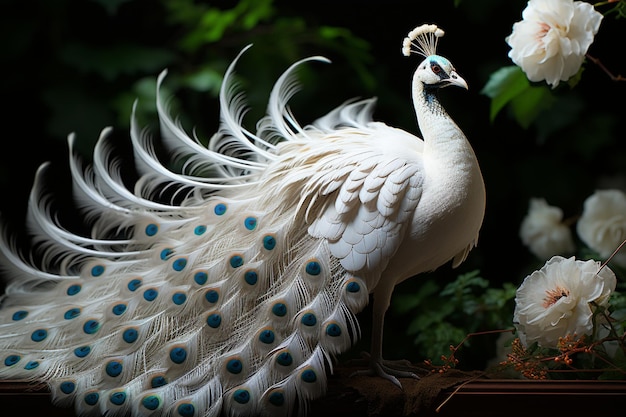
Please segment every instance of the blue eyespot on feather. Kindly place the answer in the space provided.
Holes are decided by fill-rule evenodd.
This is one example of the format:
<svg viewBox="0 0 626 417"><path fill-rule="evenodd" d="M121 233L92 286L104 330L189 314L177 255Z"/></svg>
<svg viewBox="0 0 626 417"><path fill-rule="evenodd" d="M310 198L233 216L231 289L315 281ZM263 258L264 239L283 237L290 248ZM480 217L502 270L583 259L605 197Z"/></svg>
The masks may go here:
<svg viewBox="0 0 626 417"><path fill-rule="evenodd" d="M259 334L259 339L262 343L267 344L271 344L273 343L275 339L275 335L273 331L269 329L264 329L266 330L262 330Z"/></svg>
<svg viewBox="0 0 626 417"><path fill-rule="evenodd" d="M123 366L121 362L117 360L111 360L106 364L105 369L106 374L110 376L111 377L117 377L121 374L123 370Z"/></svg>
<svg viewBox="0 0 626 417"><path fill-rule="evenodd" d="M263 237L263 246L266 250L270 251L274 249L276 245L277 244L276 239L273 235L267 235Z"/></svg>
<svg viewBox="0 0 626 417"><path fill-rule="evenodd" d="M110 394L109 399L110 402L115 405L121 405L125 403L127 396L126 392L122 391L118 391Z"/></svg>
<svg viewBox="0 0 626 417"><path fill-rule="evenodd" d="M158 290L154 288L149 288L145 290L143 294L143 297L146 301L151 302L155 300L158 296Z"/></svg>
<svg viewBox="0 0 626 417"><path fill-rule="evenodd" d="M74 353L76 357L81 358L88 356L91 351L91 350L90 346L82 346L75 349L74 348Z"/></svg>
<svg viewBox="0 0 626 417"><path fill-rule="evenodd" d="M151 387L153 388L157 388L162 386L167 385L167 381L164 375L157 375L151 379Z"/></svg>
<svg viewBox="0 0 626 417"><path fill-rule="evenodd" d="M220 315L216 313L213 313L208 316L206 321L208 326L212 328L218 328L220 325L222 320Z"/></svg>
<svg viewBox="0 0 626 417"><path fill-rule="evenodd" d="M64 319L66 320L70 320L75 318L79 316L81 312L80 308L71 308L64 313Z"/></svg>
<svg viewBox="0 0 626 417"><path fill-rule="evenodd" d="M4 365L8 367L12 366L16 364L21 360L21 356L17 355L10 355L6 357L4 361Z"/></svg>
<svg viewBox="0 0 626 417"><path fill-rule="evenodd" d="M206 291L205 295L205 299L210 303L214 304L215 303L219 300L219 293L215 290L211 289L211 290Z"/></svg>
<svg viewBox="0 0 626 417"><path fill-rule="evenodd" d="M67 288L66 293L69 296L73 296L77 294L81 291L82 287L81 285L77 284L73 284Z"/></svg>
<svg viewBox="0 0 626 417"><path fill-rule="evenodd" d="M225 204L221 203L220 203L216 205L214 209L214 213L219 216L221 216L225 214L227 210L227 206Z"/></svg>
<svg viewBox="0 0 626 417"><path fill-rule="evenodd" d="M307 383L312 383L314 382L318 379L314 370L310 368L303 370L300 375L302 381L306 382Z"/></svg>
<svg viewBox="0 0 626 417"><path fill-rule="evenodd" d="M13 313L12 318L13 321L18 321L22 320L28 316L28 311L24 310L20 310Z"/></svg>
<svg viewBox="0 0 626 417"><path fill-rule="evenodd" d="M282 317L286 315L287 313L287 307L284 303L280 302L276 302L272 307L272 313L278 317Z"/></svg>
<svg viewBox="0 0 626 417"><path fill-rule="evenodd" d="M173 253L174 252L172 248L166 248L162 250L160 254L160 259L163 260L167 260Z"/></svg>
<svg viewBox="0 0 626 417"><path fill-rule="evenodd" d="M352 293L356 293L360 291L360 287L359 283L355 281L350 281L346 286L346 291Z"/></svg>
<svg viewBox="0 0 626 417"><path fill-rule="evenodd" d="M172 295L172 302L176 305L181 305L185 303L187 298L186 294L182 292L177 292Z"/></svg>
<svg viewBox="0 0 626 417"><path fill-rule="evenodd" d="M342 332L341 328L338 324L334 323L331 323L327 325L326 330L326 334L332 337L336 337L340 336Z"/></svg>
<svg viewBox="0 0 626 417"><path fill-rule="evenodd" d="M248 390L242 389L237 389L233 394L233 398L237 403L244 404L248 403L250 400L250 394Z"/></svg>
<svg viewBox="0 0 626 417"><path fill-rule="evenodd" d="M195 413L195 408L193 404L189 403L182 403L178 405L177 410L178 414L182 417L193 417Z"/></svg>
<svg viewBox="0 0 626 417"><path fill-rule="evenodd" d="M233 268L237 268L241 267L244 263L243 257L240 255L234 255L230 258L229 262L231 267Z"/></svg>
<svg viewBox="0 0 626 417"><path fill-rule="evenodd" d="M35 342L40 342L46 339L48 335L48 334L47 330L43 329L37 329L31 333L31 340Z"/></svg>
<svg viewBox="0 0 626 417"><path fill-rule="evenodd" d="M97 404L99 400L99 393L97 392L89 392L84 395L84 403L90 406L93 406Z"/></svg>
<svg viewBox="0 0 626 417"><path fill-rule="evenodd" d="M159 228L158 225L154 224L155 223L151 223L146 226L144 231L146 235L146 236L150 237L155 236L158 232Z"/></svg>
<svg viewBox="0 0 626 417"><path fill-rule="evenodd" d="M112 313L117 316L120 316L126 312L127 308L127 304L123 303L118 303L112 307Z"/></svg>
<svg viewBox="0 0 626 417"><path fill-rule="evenodd" d="M146 395L148 396L143 397L141 402L142 406L151 411L153 411L160 407L161 402L159 397L155 395Z"/></svg>
<svg viewBox="0 0 626 417"><path fill-rule="evenodd" d="M94 277L98 277L102 275L105 271L105 267L102 265L96 265L91 268L91 275Z"/></svg>
<svg viewBox="0 0 626 417"><path fill-rule="evenodd" d="M199 271L194 274L194 281L199 285L203 285L207 282L208 278L208 276L207 272L203 271Z"/></svg>
<svg viewBox="0 0 626 417"><path fill-rule="evenodd" d="M127 288L132 292L136 291L142 284L142 280L137 278L129 281L127 285Z"/></svg>
<svg viewBox="0 0 626 417"><path fill-rule="evenodd" d="M187 259L185 258L178 258L172 263L172 267L175 271L179 272L183 270L186 267L187 263Z"/></svg>
<svg viewBox="0 0 626 417"><path fill-rule="evenodd" d="M258 274L256 270L248 270L244 275L244 279L247 284L252 285L256 285L256 284L258 280Z"/></svg>
<svg viewBox="0 0 626 417"><path fill-rule="evenodd" d="M289 366L293 363L293 359L290 353L286 351L283 351L276 356L276 363L283 366Z"/></svg>
<svg viewBox="0 0 626 417"><path fill-rule="evenodd" d="M232 374L237 374L241 373L243 369L243 365L241 361L238 359L231 359L227 362L226 367L227 371L231 373Z"/></svg>
<svg viewBox="0 0 626 417"><path fill-rule="evenodd" d="M307 313L303 315L301 319L301 323L306 326L311 327L316 325L317 321L315 314L311 313Z"/></svg>
<svg viewBox="0 0 626 417"><path fill-rule="evenodd" d="M32 370L38 368L40 364L39 363L38 361L29 361L24 367L25 370Z"/></svg>
<svg viewBox="0 0 626 417"><path fill-rule="evenodd" d="M176 364L181 364L186 360L187 356L187 350L182 347L175 347L170 350L169 356L172 361Z"/></svg>
<svg viewBox="0 0 626 417"><path fill-rule="evenodd" d="M322 269L320 263L314 260L307 262L307 264L305 270L307 274L314 276L316 276L320 274Z"/></svg>
<svg viewBox="0 0 626 417"><path fill-rule="evenodd" d="M99 330L101 326L99 322L97 320L91 319L85 322L83 326L83 330L85 334L94 334Z"/></svg>
<svg viewBox="0 0 626 417"><path fill-rule="evenodd" d="M206 232L207 228L207 227L203 225L199 225L194 228L194 234L199 236L204 234Z"/></svg>
<svg viewBox="0 0 626 417"><path fill-rule="evenodd" d="M61 392L68 395L72 393L76 389L76 385L75 382L71 381L65 381L60 384L59 388Z"/></svg>
<svg viewBox="0 0 626 417"><path fill-rule="evenodd" d="M268 397L268 399L269 403L275 406L283 406L285 402L285 398L284 393L280 390L275 390L275 391L271 393Z"/></svg>
<svg viewBox="0 0 626 417"><path fill-rule="evenodd" d="M135 342L138 339L139 333L137 329L133 327L125 329L122 336L122 337L125 342L131 344Z"/></svg>
<svg viewBox="0 0 626 417"><path fill-rule="evenodd" d="M247 230L252 231L257 228L257 218L256 218L252 216L248 216L244 221L244 226Z"/></svg>

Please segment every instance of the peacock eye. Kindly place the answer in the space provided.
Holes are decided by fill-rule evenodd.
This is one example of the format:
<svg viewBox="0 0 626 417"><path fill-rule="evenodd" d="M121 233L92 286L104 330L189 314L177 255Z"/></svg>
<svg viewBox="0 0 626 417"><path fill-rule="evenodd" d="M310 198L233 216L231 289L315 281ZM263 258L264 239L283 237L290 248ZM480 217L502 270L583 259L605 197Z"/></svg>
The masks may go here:
<svg viewBox="0 0 626 417"><path fill-rule="evenodd" d="M436 74L440 73L442 70L440 66L435 64L431 66L431 70Z"/></svg>

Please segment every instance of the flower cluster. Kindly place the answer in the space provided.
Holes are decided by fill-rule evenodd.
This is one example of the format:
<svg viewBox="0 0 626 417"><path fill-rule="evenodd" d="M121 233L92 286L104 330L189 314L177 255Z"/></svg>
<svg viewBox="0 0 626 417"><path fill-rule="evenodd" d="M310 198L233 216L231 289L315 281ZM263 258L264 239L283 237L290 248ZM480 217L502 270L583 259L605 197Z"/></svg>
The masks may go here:
<svg viewBox="0 0 626 417"><path fill-rule="evenodd" d="M524 245L545 264L527 276L516 290L513 318L515 337L504 362L527 378L540 379L554 377L555 372L575 378L585 372L596 372L604 378L626 379L626 296L620 293L615 272L626 265L626 218L626 193L618 189L602 189L596 191L584 201L581 215L565 219L561 208L549 205L544 198L531 198L528 211L520 225L519 234ZM536 97L551 98L553 90L564 80L574 87L586 58L597 64L615 81L622 81L626 78L612 75L598 60L587 54L604 17L594 7L616 4L610 11L619 11L620 17L626 6L626 0L613 0L593 5L584 1L562 0L529 0L522 14L522 20L513 24L512 32L505 40L511 48L508 55L515 65L494 73L483 92L492 98L491 118L507 103L514 103L518 115L528 114L529 120L517 115L519 124L526 127L541 110L534 111L538 101L525 100L533 94L523 94L534 88ZM528 81L547 84L552 90L539 85L531 85Z"/></svg>
<svg viewBox="0 0 626 417"><path fill-rule="evenodd" d="M545 81L554 88L562 81L566 81L578 72L584 60L586 53L599 29L603 15L595 10L591 4L579 1L563 0L530 0L522 13L523 20L514 24L512 34L505 39L511 48L509 56L515 64L522 68L530 81Z"/></svg>
<svg viewBox="0 0 626 417"><path fill-rule="evenodd" d="M626 238L626 193L616 188L596 191L584 201L582 214L576 224L577 234L583 244L596 253L600 259L606 260L613 255L611 262L622 267L626 267L626 248L613 254ZM543 260L549 259L552 255L569 255L574 253L576 249L569 223L563 221L563 214L560 208L548 205L545 199L534 198L530 201L528 213L522 221L520 228L520 236L522 241L534 255Z"/></svg>
<svg viewBox="0 0 626 417"><path fill-rule="evenodd" d="M516 292L514 318L517 335L507 359L503 364L510 365L527 378L546 378L557 369L592 371L599 368L625 379L626 370L617 365L616 351L621 355L626 354L624 319L619 320L611 315L616 309L619 316L623 315L624 306L611 306L611 300L624 299L616 291L617 281L615 273L607 265L594 260L578 260L573 256L566 258L559 255L575 253L576 249L571 230L574 221L564 221L562 209L547 204L545 199L531 199L529 210L520 227L520 237L529 250L538 257L547 261L543 267L527 276ZM582 213L577 221L576 231L587 252L618 267L626 267L626 252L619 250L626 239L626 193L618 189L596 190L584 201ZM584 362L580 357L588 357Z"/></svg>

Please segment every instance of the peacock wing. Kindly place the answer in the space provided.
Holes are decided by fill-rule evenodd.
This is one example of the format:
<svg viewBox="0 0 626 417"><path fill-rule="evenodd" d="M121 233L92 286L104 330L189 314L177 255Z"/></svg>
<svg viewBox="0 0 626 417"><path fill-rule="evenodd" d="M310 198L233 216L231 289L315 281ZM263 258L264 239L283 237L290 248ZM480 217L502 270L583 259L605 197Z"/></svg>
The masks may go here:
<svg viewBox="0 0 626 417"><path fill-rule="evenodd" d="M421 158L421 140L403 132L403 139L409 138L416 143L403 152L394 152L382 147L379 136L382 130L395 135L400 134L394 129L377 124L376 128L371 130L372 137L362 140L358 146L352 138L350 151L345 151L329 156L328 167L318 179L320 184L318 201L325 201L324 205L315 206L315 201L309 209L309 217L314 217L308 229L311 236L328 240L331 254L338 258L342 266L356 275L376 281L400 245L422 194L423 177ZM373 288L377 282L368 282L368 287Z"/></svg>

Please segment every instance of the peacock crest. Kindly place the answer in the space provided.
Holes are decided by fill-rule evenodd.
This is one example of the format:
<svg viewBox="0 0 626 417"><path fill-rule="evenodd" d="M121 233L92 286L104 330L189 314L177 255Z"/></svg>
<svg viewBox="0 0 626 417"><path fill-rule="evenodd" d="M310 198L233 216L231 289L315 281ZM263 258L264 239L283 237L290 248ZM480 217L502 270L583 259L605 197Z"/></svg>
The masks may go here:
<svg viewBox="0 0 626 417"><path fill-rule="evenodd" d="M407 37L404 38L402 52L404 56L409 56L413 53L423 56L425 58L432 55L436 55L437 46L439 39L445 34L444 31L433 24L425 24L417 27L408 33Z"/></svg>

